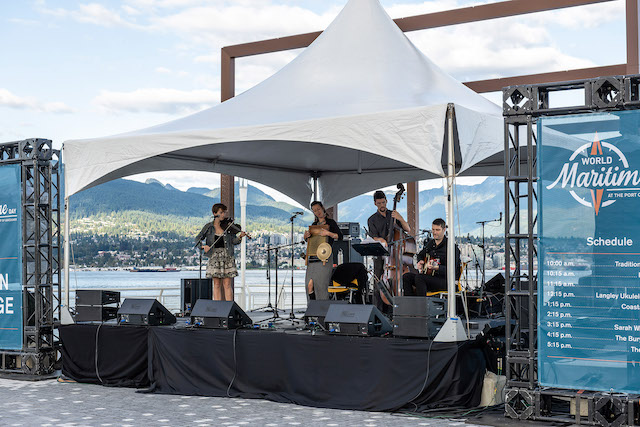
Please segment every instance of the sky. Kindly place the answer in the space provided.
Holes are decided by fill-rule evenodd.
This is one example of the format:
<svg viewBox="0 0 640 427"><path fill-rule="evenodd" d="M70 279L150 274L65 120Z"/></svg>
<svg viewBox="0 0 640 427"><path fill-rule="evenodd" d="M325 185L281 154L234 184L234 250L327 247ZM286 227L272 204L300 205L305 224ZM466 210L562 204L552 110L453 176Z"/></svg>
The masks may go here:
<svg viewBox="0 0 640 427"><path fill-rule="evenodd" d="M343 0L131 0L114 1L34 0L10 1L0 1L0 143L35 137L51 139L57 149L67 140L107 136L163 123L217 105L220 101L220 49L225 46L325 29L347 2ZM466 81L622 63L626 62L624 0L470 24L405 33L416 46L442 68L460 81ZM236 59L236 94L243 92L276 72L302 51L296 50ZM465 0L380 0L392 19L486 3ZM219 175L202 172L164 172L129 177L141 181L153 177L182 190L195 186L212 188L219 185ZM277 199L292 202L288 198L263 186L259 186ZM420 183L421 189L441 186L440 180ZM497 104L501 101L500 93L485 95ZM474 184L479 179L473 178L459 183Z"/></svg>

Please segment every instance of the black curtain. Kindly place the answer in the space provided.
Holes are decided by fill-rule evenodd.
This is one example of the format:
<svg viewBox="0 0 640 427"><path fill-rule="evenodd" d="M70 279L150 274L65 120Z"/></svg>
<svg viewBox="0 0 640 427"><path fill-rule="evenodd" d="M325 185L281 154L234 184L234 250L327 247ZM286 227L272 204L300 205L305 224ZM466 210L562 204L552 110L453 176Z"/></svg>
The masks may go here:
<svg viewBox="0 0 640 427"><path fill-rule="evenodd" d="M219 396L229 396L249 398L265 398L270 400L319 407L376 411L392 411L408 405L413 411L438 406L475 406L479 403L486 362L481 349L474 343L434 343L422 340L316 335L244 330L235 331L194 329L150 328L149 338L153 388L156 392L173 394Z"/></svg>
<svg viewBox="0 0 640 427"><path fill-rule="evenodd" d="M78 324L76 325L66 325L59 328L62 345L62 374L78 382L131 387L149 387L148 366L148 328L140 326L112 326L88 324ZM97 366L96 371L96 338L98 351Z"/></svg>

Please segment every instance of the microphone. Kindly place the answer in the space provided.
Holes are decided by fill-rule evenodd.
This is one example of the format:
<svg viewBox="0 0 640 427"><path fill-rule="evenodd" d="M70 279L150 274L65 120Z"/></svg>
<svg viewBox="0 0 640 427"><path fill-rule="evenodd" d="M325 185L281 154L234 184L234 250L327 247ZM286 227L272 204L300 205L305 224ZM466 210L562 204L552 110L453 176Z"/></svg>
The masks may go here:
<svg viewBox="0 0 640 427"><path fill-rule="evenodd" d="M501 211L500 213L500 217L499 220L500 218L500 223L502 223L502 215L503 215Z"/></svg>

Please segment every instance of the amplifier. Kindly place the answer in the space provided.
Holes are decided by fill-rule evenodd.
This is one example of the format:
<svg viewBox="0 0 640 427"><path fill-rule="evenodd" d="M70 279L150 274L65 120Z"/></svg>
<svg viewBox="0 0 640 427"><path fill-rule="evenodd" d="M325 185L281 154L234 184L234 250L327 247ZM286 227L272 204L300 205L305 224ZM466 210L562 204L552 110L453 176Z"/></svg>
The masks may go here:
<svg viewBox="0 0 640 427"><path fill-rule="evenodd" d="M409 296L399 296L393 298L393 316L433 317L443 315L446 313L446 299L429 297Z"/></svg>
<svg viewBox="0 0 640 427"><path fill-rule="evenodd" d="M394 316L393 323L393 332L394 336L425 338L431 338L435 337L441 328L445 321L445 318L437 319L430 317L420 317L398 316Z"/></svg>
<svg viewBox="0 0 640 427"><path fill-rule="evenodd" d="M349 240L334 241L332 248L332 253L333 263L336 265L340 265L344 263L363 262L363 258L352 246L353 244L357 244L362 241L358 238L353 238Z"/></svg>
<svg viewBox="0 0 640 427"><path fill-rule="evenodd" d="M198 299L212 299L212 278L183 278L181 281L181 303L180 307L182 312L187 314L191 312Z"/></svg>
<svg viewBox="0 0 640 427"><path fill-rule="evenodd" d="M120 303L120 292L104 290L82 290L78 289L80 290L76 290L76 306L83 305L103 305L115 303Z"/></svg>
<svg viewBox="0 0 640 427"><path fill-rule="evenodd" d="M118 307L116 306L111 306L93 305L95 306L76 305L76 312L74 320L77 322L103 322L117 317Z"/></svg>
<svg viewBox="0 0 640 427"><path fill-rule="evenodd" d="M385 316L373 305L358 305L352 304L340 305L334 304L329 306L325 319L327 327L327 332L334 334L346 335L377 336L392 332L393 328L391 324Z"/></svg>
<svg viewBox="0 0 640 427"><path fill-rule="evenodd" d="M360 224L356 222L336 222L341 231L344 237L356 238L360 237Z"/></svg>

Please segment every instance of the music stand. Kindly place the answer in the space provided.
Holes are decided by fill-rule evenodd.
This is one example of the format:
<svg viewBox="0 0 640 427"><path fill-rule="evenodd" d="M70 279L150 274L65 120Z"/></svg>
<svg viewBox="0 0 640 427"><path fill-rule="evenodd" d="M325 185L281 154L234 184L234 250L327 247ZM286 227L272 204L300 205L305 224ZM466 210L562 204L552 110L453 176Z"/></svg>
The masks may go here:
<svg viewBox="0 0 640 427"><path fill-rule="evenodd" d="M353 244L352 247L354 250L364 257L367 256L390 256L388 251L379 241L374 243L367 243Z"/></svg>

